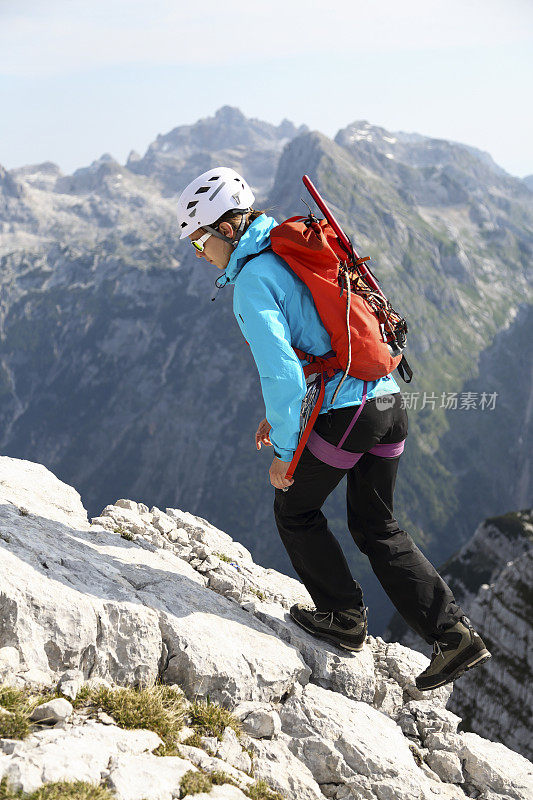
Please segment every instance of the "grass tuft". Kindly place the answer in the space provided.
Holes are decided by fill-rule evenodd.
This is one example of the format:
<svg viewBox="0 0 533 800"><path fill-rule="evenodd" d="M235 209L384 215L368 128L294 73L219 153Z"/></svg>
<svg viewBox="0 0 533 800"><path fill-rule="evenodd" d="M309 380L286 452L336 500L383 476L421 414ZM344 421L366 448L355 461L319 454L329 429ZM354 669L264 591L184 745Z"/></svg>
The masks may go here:
<svg viewBox="0 0 533 800"><path fill-rule="evenodd" d="M20 711L10 712L4 711L0 709L0 739L24 739L31 733L31 724L27 714Z"/></svg>
<svg viewBox="0 0 533 800"><path fill-rule="evenodd" d="M0 688L0 707L12 712L19 711L26 707L28 698L28 692L22 689L7 685L2 685Z"/></svg>
<svg viewBox="0 0 533 800"><path fill-rule="evenodd" d="M416 763L419 767L421 767L423 763L423 759L421 754L417 747L413 744L409 744L408 746L412 753L414 759Z"/></svg>
<svg viewBox="0 0 533 800"><path fill-rule="evenodd" d="M186 707L182 693L168 686L157 684L151 686L136 688L121 687L117 688L98 687L94 691L82 686L74 702L75 708L99 708L112 716L118 726L127 729L147 729L156 732L164 742L164 754L169 756L176 745L177 734L182 727L186 716Z"/></svg>
<svg viewBox="0 0 533 800"><path fill-rule="evenodd" d="M203 744L201 736L197 731L185 739L183 742L184 745L200 748L203 748Z"/></svg>
<svg viewBox="0 0 533 800"><path fill-rule="evenodd" d="M224 730L228 726L232 728L239 737L243 731L240 722L232 715L230 711L219 705L213 702L207 696L207 700L195 700L191 705L189 712L191 720L191 724L201 735L215 736L222 741Z"/></svg>
<svg viewBox="0 0 533 800"><path fill-rule="evenodd" d="M240 788L238 782L234 780L231 776L224 772L219 770L209 773L209 777L213 785L218 785L229 784Z"/></svg>
<svg viewBox="0 0 533 800"><path fill-rule="evenodd" d="M188 794L193 794L203 792L209 792L213 785L209 777L202 772L190 770L183 775L180 784L180 798L184 798Z"/></svg>
<svg viewBox="0 0 533 800"><path fill-rule="evenodd" d="M0 783L0 800L116 800L115 796L106 788L82 781L68 782L63 781L44 784L36 790L30 793L25 793L20 790L14 790L9 788L6 777Z"/></svg>
<svg viewBox="0 0 533 800"><path fill-rule="evenodd" d="M253 800L284 800L280 794L269 787L264 780L260 779L243 791Z"/></svg>
<svg viewBox="0 0 533 800"><path fill-rule="evenodd" d="M36 724L30 720L30 715L35 707L54 698L58 694L51 692L35 692L28 688L19 688L7 685L0 685L0 738L23 739L30 734Z"/></svg>

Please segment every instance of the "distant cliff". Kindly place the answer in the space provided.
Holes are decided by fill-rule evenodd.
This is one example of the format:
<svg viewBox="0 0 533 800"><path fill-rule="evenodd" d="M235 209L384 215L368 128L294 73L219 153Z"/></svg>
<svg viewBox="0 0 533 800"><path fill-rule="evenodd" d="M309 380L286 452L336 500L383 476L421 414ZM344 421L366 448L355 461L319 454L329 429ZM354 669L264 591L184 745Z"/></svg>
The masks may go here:
<svg viewBox="0 0 533 800"><path fill-rule="evenodd" d="M458 683L450 702L450 708L462 716L466 728L491 739L500 741L529 758L533 755L531 735L531 720L533 716L533 665L530 660L533 649L533 594L531 584L533 564L533 511L526 510L488 519L478 527L473 537L460 551L443 565L440 572L453 590L456 598L488 645L492 655L491 660ZM387 634L420 651L420 642L396 616Z"/></svg>

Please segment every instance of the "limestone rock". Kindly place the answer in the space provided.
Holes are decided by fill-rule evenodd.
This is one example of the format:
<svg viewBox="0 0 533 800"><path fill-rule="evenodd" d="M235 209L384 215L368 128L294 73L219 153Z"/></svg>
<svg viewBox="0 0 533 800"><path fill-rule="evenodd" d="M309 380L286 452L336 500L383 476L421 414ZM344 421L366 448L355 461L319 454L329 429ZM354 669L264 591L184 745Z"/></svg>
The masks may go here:
<svg viewBox="0 0 533 800"><path fill-rule="evenodd" d="M184 800L248 800L247 796L238 788L229 784L214 785L208 793L203 792L185 795Z"/></svg>
<svg viewBox="0 0 533 800"><path fill-rule="evenodd" d="M271 603L260 603L255 611L255 615L266 625L274 630L278 636L298 648L312 671L311 679L319 685L339 691L351 698L371 702L375 692L375 682L374 663L371 650L366 645L361 652L351 653L312 636L297 625L279 605Z"/></svg>
<svg viewBox="0 0 533 800"><path fill-rule="evenodd" d="M21 676L29 680L28 665L43 672L38 682L49 684L70 668L120 684L153 681L162 671L167 682L179 682L191 696L198 693L209 694L214 699L233 703L240 699L278 699L298 680L306 681L310 671L296 649L273 635L271 630L230 601L205 588L203 578L183 560L167 550L147 551L132 545L111 531L92 532L76 492L51 476L40 485L35 483L36 464L0 457L0 528L9 530L12 540L9 550L2 549L0 622L11 646L16 646L21 658ZM117 512L142 526L142 518L133 510L109 505L106 512L113 526ZM11 498L24 502L31 516L20 516ZM42 497L52 498L49 514ZM74 529L64 521L76 520ZM17 484L12 486L13 468Z"/></svg>
<svg viewBox="0 0 533 800"><path fill-rule="evenodd" d="M461 766L461 762L458 756L454 753L442 750L434 750L426 756L427 765L445 782L454 783L463 783L463 776Z"/></svg>
<svg viewBox="0 0 533 800"><path fill-rule="evenodd" d="M228 764L220 758L210 755L203 750L192 746L182 744L179 749L183 756L200 769L206 772L223 772L227 774L236 781L241 787L246 787L253 783L254 779L242 771Z"/></svg>
<svg viewBox="0 0 533 800"><path fill-rule="evenodd" d="M53 724L66 720L73 714L73 706L69 701L63 698L58 698L39 705L35 707L31 714L31 719L42 723Z"/></svg>
<svg viewBox="0 0 533 800"><path fill-rule="evenodd" d="M281 730L281 721L278 712L266 704L248 702L244 703L240 703L232 712L234 716L241 720L243 730L252 737L257 738L271 738L277 735Z"/></svg>
<svg viewBox="0 0 533 800"><path fill-rule="evenodd" d="M20 664L20 658L18 650L14 647L10 646L0 647L0 682L10 678L18 671Z"/></svg>
<svg viewBox="0 0 533 800"><path fill-rule="evenodd" d="M122 754L114 757L110 760L107 784L120 800L172 800L179 795L181 779L185 773L196 768L188 761L178 757L161 757L146 753L133 755L129 754Z"/></svg>
<svg viewBox="0 0 533 800"><path fill-rule="evenodd" d="M61 677L58 683L58 690L64 695L74 700L79 690L84 683L84 678L83 673L79 670L67 670Z"/></svg>
<svg viewBox="0 0 533 800"><path fill-rule="evenodd" d="M509 750L501 744L488 741L473 733L465 733L462 737L463 745L459 755L464 761L464 768L465 778L480 791L488 789L498 794L504 794L517 800L529 800L533 795L533 766L529 761L520 755Z"/></svg>
<svg viewBox="0 0 533 800"><path fill-rule="evenodd" d="M263 779L266 783L285 797L300 800L322 800L322 793L310 769L303 764L301 760L294 755L284 741L269 741L261 740L252 742L251 749L254 755L254 778Z"/></svg>
<svg viewBox="0 0 533 800"><path fill-rule="evenodd" d="M362 796L388 798L402 800L415 796L414 792L429 791L430 782L416 764L400 728L388 717L365 703L358 702L310 683L301 690L300 697L296 691L285 703L281 712L282 730L291 737L289 748L310 770L318 783L343 783L349 785L352 792L356 789Z"/></svg>
<svg viewBox="0 0 533 800"><path fill-rule="evenodd" d="M8 761L4 763L4 774L15 789L21 789L26 792L34 791L44 783L63 780L82 780L99 783L101 775L107 768L110 758L122 752L128 752L135 756L151 751L162 743L160 738L152 731L137 731L123 730L114 726L104 726L92 721L83 726L64 729L48 728L33 734L25 740L18 743Z"/></svg>
<svg viewBox="0 0 533 800"><path fill-rule="evenodd" d="M234 730L230 727L226 727L224 731L222 739L217 747L216 755L224 761L230 764L236 768L244 772L249 772L251 768L251 763L250 756L243 751L238 738Z"/></svg>

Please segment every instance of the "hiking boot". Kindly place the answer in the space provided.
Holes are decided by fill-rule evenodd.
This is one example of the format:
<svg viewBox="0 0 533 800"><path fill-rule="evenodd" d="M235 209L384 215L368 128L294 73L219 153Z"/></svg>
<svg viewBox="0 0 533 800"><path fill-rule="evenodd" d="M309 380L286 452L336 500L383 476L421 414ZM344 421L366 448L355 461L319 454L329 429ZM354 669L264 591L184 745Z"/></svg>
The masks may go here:
<svg viewBox="0 0 533 800"><path fill-rule="evenodd" d="M439 640L434 643L430 664L415 680L416 686L421 692L437 688L460 677L465 671L488 660L491 656L479 634L473 629L467 617L463 616L455 625L444 631Z"/></svg>
<svg viewBox="0 0 533 800"><path fill-rule="evenodd" d="M367 634L367 608L359 608L336 611L319 611L315 608L301 604L295 604L290 609L291 618L301 627L316 637L329 641L342 648L353 651L358 651L362 650Z"/></svg>

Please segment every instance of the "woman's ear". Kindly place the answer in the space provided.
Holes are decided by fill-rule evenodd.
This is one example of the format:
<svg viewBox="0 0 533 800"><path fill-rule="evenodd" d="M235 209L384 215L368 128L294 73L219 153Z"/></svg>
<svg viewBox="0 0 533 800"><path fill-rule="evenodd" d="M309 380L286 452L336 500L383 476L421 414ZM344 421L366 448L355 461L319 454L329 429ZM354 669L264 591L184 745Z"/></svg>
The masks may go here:
<svg viewBox="0 0 533 800"><path fill-rule="evenodd" d="M225 221L220 224L218 228L219 232L233 240L235 234L235 230L231 223Z"/></svg>

